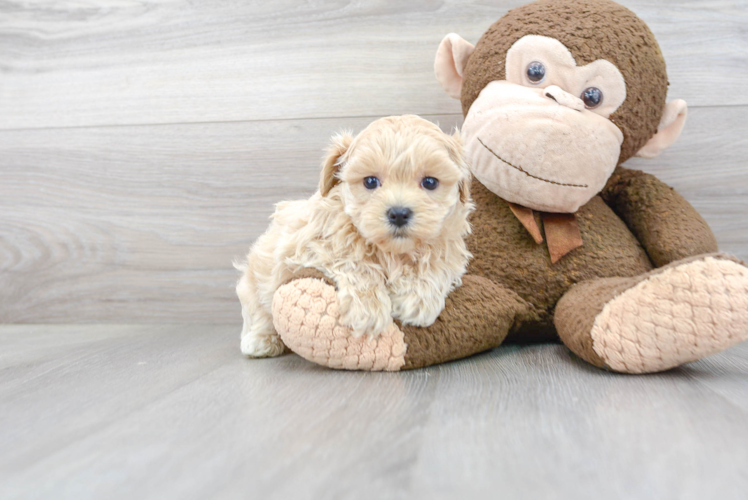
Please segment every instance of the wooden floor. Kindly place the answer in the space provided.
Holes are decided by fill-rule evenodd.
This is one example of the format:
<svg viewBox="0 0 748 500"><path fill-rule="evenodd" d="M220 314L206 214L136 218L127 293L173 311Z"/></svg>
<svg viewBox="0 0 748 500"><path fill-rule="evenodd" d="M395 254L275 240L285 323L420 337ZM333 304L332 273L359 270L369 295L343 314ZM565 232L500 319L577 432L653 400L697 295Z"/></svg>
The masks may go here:
<svg viewBox="0 0 748 500"><path fill-rule="evenodd" d="M724 353L663 374L648 376L622 376L590 368L560 345L508 346L465 360L419 371L393 374L327 371L292 354L269 360L246 360L238 352L237 326L18 326L0 328L0 498L108 499L131 498L186 499L499 498L556 499L745 499L748 488L748 345L743 344Z"/></svg>

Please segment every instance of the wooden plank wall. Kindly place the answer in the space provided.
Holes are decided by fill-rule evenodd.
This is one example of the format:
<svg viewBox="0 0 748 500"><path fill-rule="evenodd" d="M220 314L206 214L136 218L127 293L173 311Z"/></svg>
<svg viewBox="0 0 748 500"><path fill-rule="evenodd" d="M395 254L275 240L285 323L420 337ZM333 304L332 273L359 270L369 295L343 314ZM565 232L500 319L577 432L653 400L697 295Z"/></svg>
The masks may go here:
<svg viewBox="0 0 748 500"><path fill-rule="evenodd" d="M319 158L329 136L341 128L359 130L377 116L417 112L448 127L461 124L460 105L443 94L433 76L433 54L444 34L455 31L474 43L493 21L525 0L380 2L366 1L189 2L185 0L24 2L13 0L0 3L0 323L176 322L240 323L239 307L233 292L232 258L241 257L266 226L274 201L307 196L316 189ZM748 2L740 1L671 0L654 2L622 1L648 23L661 45L669 67L670 97L687 99L691 109L685 133L679 143L655 161L629 161L628 166L651 171L681 191L711 223L723 249L748 259L748 91Z"/></svg>

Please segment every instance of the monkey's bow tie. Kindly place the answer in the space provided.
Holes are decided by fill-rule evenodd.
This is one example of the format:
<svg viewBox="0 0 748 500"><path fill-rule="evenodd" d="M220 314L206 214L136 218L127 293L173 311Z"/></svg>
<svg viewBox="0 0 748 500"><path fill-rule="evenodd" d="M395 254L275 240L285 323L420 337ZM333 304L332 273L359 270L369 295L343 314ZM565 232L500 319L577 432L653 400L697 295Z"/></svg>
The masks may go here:
<svg viewBox="0 0 748 500"><path fill-rule="evenodd" d="M556 213L538 212L543 226L552 263L554 264L565 255L583 244L575 214ZM536 220L532 209L512 203L508 203L513 213L526 229L538 245L544 241L543 235Z"/></svg>

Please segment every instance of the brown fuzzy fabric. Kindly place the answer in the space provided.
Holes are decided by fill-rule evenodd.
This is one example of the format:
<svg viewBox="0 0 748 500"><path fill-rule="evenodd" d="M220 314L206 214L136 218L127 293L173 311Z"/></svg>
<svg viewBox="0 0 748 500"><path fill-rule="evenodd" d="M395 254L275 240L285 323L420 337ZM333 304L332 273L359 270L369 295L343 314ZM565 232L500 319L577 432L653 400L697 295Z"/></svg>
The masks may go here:
<svg viewBox="0 0 748 500"><path fill-rule="evenodd" d="M610 369L593 348L593 340L590 334L597 315L602 311L606 304L616 296L635 285L644 278L642 277L631 278L607 278L592 280L580 283L571 288L560 300L555 311L554 322L559 336L564 344L579 357L593 365L602 368Z"/></svg>
<svg viewBox="0 0 748 500"><path fill-rule="evenodd" d="M612 63L621 71L626 83L627 96L625 102L611 117L611 121L619 127L624 135L619 164L631 157L655 134L665 105L668 85L665 62L655 38L644 22L628 9L609 0L540 0L512 10L491 26L477 43L465 69L461 100L465 116L482 89L492 81L505 79L505 64L506 52L517 40L527 35L542 35L557 39L567 47L580 67L599 59L605 59Z"/></svg>
<svg viewBox="0 0 748 500"><path fill-rule="evenodd" d="M648 272L653 267L645 251L623 222L599 197L595 197L578 211L577 220L584 245L572 251L555 264L551 263L547 245L536 243L512 212L508 203L491 192L474 178L472 192L477 208L470 218L474 233L468 238L468 247L474 256L467 273L484 277L513 291L533 307L531 316L527 317L513 337L519 341L526 335L536 339L541 336L554 335L552 318L555 305L567 290L576 283L599 277L634 276ZM479 307L477 303L465 303L465 315L475 314Z"/></svg>
<svg viewBox="0 0 748 500"><path fill-rule="evenodd" d="M426 328L398 325L403 333L407 346L404 369L413 369L461 358L499 346L511 328L525 316L529 309L528 305L513 292L478 276L464 276L463 285L452 292L447 298L445 309L434 324Z"/></svg>
<svg viewBox="0 0 748 500"><path fill-rule="evenodd" d="M612 175L602 193L603 198L606 202L626 224L646 249L652 262L658 267L690 256L716 252L718 248L717 242L707 223L689 203L676 191L653 176L639 171L618 167Z"/></svg>

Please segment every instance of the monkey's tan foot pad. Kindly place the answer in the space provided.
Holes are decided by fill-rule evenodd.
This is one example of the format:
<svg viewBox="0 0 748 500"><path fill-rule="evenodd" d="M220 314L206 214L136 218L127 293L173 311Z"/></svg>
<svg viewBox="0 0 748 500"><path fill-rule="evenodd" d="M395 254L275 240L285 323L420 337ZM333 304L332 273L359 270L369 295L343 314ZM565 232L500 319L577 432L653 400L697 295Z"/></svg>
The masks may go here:
<svg viewBox="0 0 748 500"><path fill-rule="evenodd" d="M606 304L595 318L591 333L594 352L613 370L630 373L645 373L662 371L719 352L748 338L748 268L731 258L719 254L678 262L653 272Z"/></svg>
<svg viewBox="0 0 748 500"><path fill-rule="evenodd" d="M336 289L320 279L310 278L297 279L279 287L274 296L272 308L275 328L283 341L293 352L314 363L336 369L380 371L397 371L404 367L406 347L402 331L393 323L385 332L374 338L369 336L353 337L349 328L340 324Z"/></svg>

